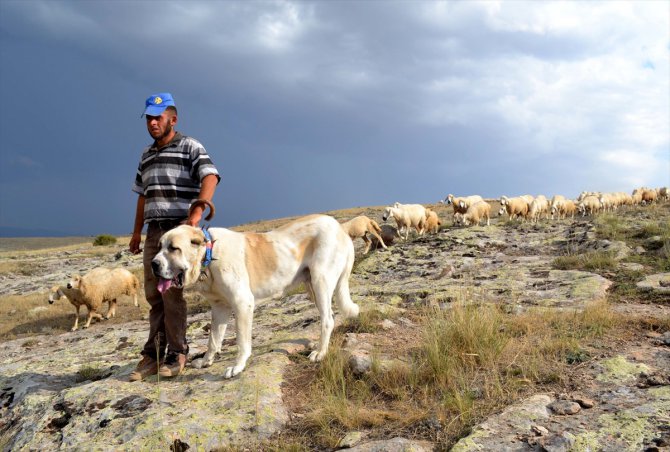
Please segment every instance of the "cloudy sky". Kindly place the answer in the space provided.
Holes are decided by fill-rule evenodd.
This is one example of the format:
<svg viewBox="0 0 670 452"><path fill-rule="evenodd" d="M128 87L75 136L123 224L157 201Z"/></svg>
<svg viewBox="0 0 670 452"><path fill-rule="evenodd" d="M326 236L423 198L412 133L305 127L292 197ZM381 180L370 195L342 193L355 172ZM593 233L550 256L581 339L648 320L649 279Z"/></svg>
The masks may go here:
<svg viewBox="0 0 670 452"><path fill-rule="evenodd" d="M628 191L640 185L670 185L670 4L666 1L532 2L510 1L428 1L114 1L0 0L0 230L46 230L70 235L131 232L137 196L130 191L142 148L151 141L141 115L146 97L155 92L171 91L180 111L178 130L203 142L223 176L214 199L219 210L214 225L230 226L251 221L359 206L405 203L433 203L450 193L490 196L532 194L576 196L581 190Z"/></svg>

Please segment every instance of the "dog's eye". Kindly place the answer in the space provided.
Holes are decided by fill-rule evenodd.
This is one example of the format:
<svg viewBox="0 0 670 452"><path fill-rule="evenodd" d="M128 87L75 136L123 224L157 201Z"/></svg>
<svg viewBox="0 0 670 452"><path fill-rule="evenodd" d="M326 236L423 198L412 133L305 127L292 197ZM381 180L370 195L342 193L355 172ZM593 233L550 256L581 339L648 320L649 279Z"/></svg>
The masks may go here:
<svg viewBox="0 0 670 452"><path fill-rule="evenodd" d="M170 245L169 244L168 249L171 252L180 251L180 249L179 248L172 245Z"/></svg>

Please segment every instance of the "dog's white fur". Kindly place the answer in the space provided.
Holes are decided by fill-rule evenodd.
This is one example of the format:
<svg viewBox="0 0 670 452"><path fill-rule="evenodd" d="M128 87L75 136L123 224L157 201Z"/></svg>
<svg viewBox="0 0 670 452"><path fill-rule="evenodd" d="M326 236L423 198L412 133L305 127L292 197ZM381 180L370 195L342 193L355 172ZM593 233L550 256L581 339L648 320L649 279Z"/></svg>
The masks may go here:
<svg viewBox="0 0 670 452"><path fill-rule="evenodd" d="M318 347L309 355L310 361L321 361L325 356L334 324L331 302L333 295L344 317L356 317L360 308L350 299L349 280L354 261L354 248L351 240L335 219L324 215L311 215L297 220L267 233L237 232L223 228L209 228L213 241L213 260L206 271L207 277L201 279L201 263L205 254L204 235L200 229L183 225L165 233L160 240L161 249L152 262L156 276L199 290L209 301L212 307L212 322L207 351L202 359L193 361L194 367L206 367L212 364L216 353L220 351L230 313L235 314L238 351L235 365L226 369L225 378L233 377L243 370L251 354L253 309L257 301L282 295L288 287L304 282L308 293L318 308L321 319L321 332Z"/></svg>

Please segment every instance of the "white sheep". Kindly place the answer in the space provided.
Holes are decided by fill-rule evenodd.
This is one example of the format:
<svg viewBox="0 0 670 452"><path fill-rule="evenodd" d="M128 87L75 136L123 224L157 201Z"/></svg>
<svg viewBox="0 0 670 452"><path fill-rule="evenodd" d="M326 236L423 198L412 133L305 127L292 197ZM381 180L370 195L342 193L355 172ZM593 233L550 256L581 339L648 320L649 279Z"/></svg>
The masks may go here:
<svg viewBox="0 0 670 452"><path fill-rule="evenodd" d="M367 236L368 233L375 237L383 248L387 248L381 236L380 237L381 230L380 226L375 221L364 215L361 215L341 224L341 226L350 237L352 241L356 238L362 238L366 245L363 254L367 254L370 248L372 242Z"/></svg>
<svg viewBox="0 0 670 452"><path fill-rule="evenodd" d="M503 195L500 200L501 204L503 207L499 210L498 215L501 216L505 213L507 213L510 219L519 218L526 218L528 214L529 209L528 198L522 197L509 198ZM523 195L526 196L531 196L529 195Z"/></svg>
<svg viewBox="0 0 670 452"><path fill-rule="evenodd" d="M139 287L139 281L132 273L122 268L111 269L103 268L97 268L92 270L83 276L78 275L74 275L67 287L77 289L81 292L83 300L89 310L89 316L85 327L89 326L92 318L102 306L104 302L108 302L108 310L104 317L107 319L115 316L117 298L123 295L133 296L135 307L139 306L137 295Z"/></svg>
<svg viewBox="0 0 670 452"><path fill-rule="evenodd" d="M670 193L668 187L660 187L657 189L658 199L661 200L666 200L670 199Z"/></svg>
<svg viewBox="0 0 670 452"><path fill-rule="evenodd" d="M419 204L401 204L396 202L394 205L386 208L382 217L383 221L386 221L390 218L394 218L396 222L399 232L402 238L403 229L405 232L404 240L408 239L410 227L414 227L419 235L423 235L426 219L426 211L425 207Z"/></svg>
<svg viewBox="0 0 670 452"><path fill-rule="evenodd" d="M472 204L467 210L466 214L459 214L459 223L462 223L467 226L472 225L479 225L482 220L486 219L486 226L490 225L490 213L491 207L489 203L484 201L479 201Z"/></svg>
<svg viewBox="0 0 670 452"><path fill-rule="evenodd" d="M454 215L457 213L466 213L469 206L479 201L483 201L482 197L478 195L473 195L461 197L456 197L452 194L448 194L444 201L447 205L451 204L453 209Z"/></svg>
<svg viewBox="0 0 670 452"><path fill-rule="evenodd" d="M528 217L531 222L537 223L543 213L547 215L548 208L548 204L547 200L544 196L540 195L533 200L530 205L528 211Z"/></svg>
<svg viewBox="0 0 670 452"><path fill-rule="evenodd" d="M583 217L587 215L587 212L589 215L593 215L598 212L602 209L602 204L600 200L597 196L593 195L587 195L578 205L578 209L582 216Z"/></svg>
<svg viewBox="0 0 670 452"><path fill-rule="evenodd" d="M75 308L75 321L71 331L76 331L78 328L80 306L87 306L84 298L82 294L78 289L70 288L63 286L55 286L50 289L48 300L49 304L52 304L62 298L66 298ZM88 328L91 320L94 317L101 319L102 315L88 308L88 317L87 322L84 328Z"/></svg>
<svg viewBox="0 0 670 452"><path fill-rule="evenodd" d="M562 195L554 195L551 200L550 205L550 209L551 219L553 220L554 219L554 215L557 215L557 217L560 217L560 213L562 205L565 202L566 198Z"/></svg>

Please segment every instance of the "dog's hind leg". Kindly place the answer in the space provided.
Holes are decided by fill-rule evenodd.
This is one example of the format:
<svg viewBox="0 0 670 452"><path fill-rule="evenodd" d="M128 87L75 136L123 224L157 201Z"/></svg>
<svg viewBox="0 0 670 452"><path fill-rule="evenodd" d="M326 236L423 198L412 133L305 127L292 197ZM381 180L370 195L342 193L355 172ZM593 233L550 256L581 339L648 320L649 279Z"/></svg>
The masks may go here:
<svg viewBox="0 0 670 452"><path fill-rule="evenodd" d="M347 263L339 277L334 293L334 298L340 312L343 317L348 318L356 317L359 313L359 306L353 302L350 295L349 280L353 265L353 258L349 258Z"/></svg>
<svg viewBox="0 0 670 452"><path fill-rule="evenodd" d="M318 348L310 353L309 358L312 362L317 362L322 360L326 355L331 335L334 327L334 322L331 301L333 297L333 288L335 282L328 281L326 277L322 276L313 276L321 272L312 272L312 276L311 285L314 296L314 301L320 314L321 322L321 331Z"/></svg>
<svg viewBox="0 0 670 452"><path fill-rule="evenodd" d="M252 342L252 328L254 305L254 298L253 293L249 292L245 294L240 293L236 294L236 300L232 303L236 320L236 339L238 350L235 366L227 368L224 375L225 378L230 378L238 374L244 370L247 361L251 354Z"/></svg>
<svg viewBox="0 0 670 452"><path fill-rule="evenodd" d="M210 332L208 342L208 348L203 358L196 359L192 363L193 367L200 368L211 366L217 353L221 351L222 344L231 312L231 309L228 304L219 301L211 303L212 311L212 319Z"/></svg>

